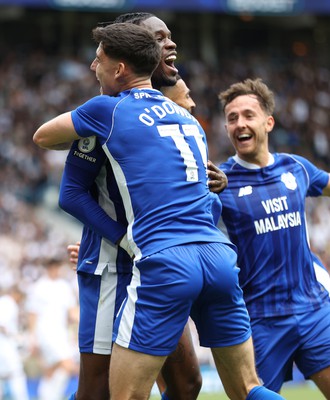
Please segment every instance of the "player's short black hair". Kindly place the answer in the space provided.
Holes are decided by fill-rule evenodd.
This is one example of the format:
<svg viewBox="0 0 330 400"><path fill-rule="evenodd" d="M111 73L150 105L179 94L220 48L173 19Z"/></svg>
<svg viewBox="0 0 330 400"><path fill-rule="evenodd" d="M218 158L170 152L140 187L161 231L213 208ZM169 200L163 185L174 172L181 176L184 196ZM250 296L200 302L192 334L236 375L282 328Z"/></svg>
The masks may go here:
<svg viewBox="0 0 330 400"><path fill-rule="evenodd" d="M114 23L128 22L131 23L138 25L139 25L145 20L155 16L154 14L146 12L136 12L134 13L128 13L119 15L114 21Z"/></svg>
<svg viewBox="0 0 330 400"><path fill-rule="evenodd" d="M155 16L154 14L146 12L136 12L132 13L127 13L119 15L114 21L106 22L102 22L98 23L98 26L104 27L110 24L117 23L125 23L127 22L139 25L145 20Z"/></svg>

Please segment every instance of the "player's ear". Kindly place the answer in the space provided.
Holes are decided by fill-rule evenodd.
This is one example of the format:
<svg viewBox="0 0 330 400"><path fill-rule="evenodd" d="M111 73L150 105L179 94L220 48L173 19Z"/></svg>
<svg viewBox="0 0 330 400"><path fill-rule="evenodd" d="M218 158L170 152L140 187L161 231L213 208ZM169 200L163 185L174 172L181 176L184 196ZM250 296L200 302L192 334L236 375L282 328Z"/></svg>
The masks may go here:
<svg viewBox="0 0 330 400"><path fill-rule="evenodd" d="M125 72L126 71L126 67L125 63L121 62L118 62L117 67L115 72L115 76L116 78L120 78Z"/></svg>
<svg viewBox="0 0 330 400"><path fill-rule="evenodd" d="M275 123L274 117L272 116L268 116L267 119L266 126L267 132L271 132L273 130Z"/></svg>

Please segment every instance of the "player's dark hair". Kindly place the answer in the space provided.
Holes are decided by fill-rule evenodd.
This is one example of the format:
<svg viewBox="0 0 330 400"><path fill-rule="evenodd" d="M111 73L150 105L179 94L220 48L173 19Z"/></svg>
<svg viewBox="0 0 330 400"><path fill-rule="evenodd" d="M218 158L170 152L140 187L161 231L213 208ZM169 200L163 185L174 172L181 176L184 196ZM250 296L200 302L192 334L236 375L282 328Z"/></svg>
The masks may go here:
<svg viewBox="0 0 330 400"><path fill-rule="evenodd" d="M256 79L247 79L243 81L232 84L227 90L220 93L219 96L223 109L237 97L243 95L255 95L261 107L268 115L272 115L274 111L275 107L275 103L274 94L262 80L260 77Z"/></svg>
<svg viewBox="0 0 330 400"><path fill-rule="evenodd" d="M115 23L129 22L134 24L139 25L145 20L155 16L154 14L145 12L136 12L134 13L130 13L122 14L115 19L114 22Z"/></svg>
<svg viewBox="0 0 330 400"><path fill-rule="evenodd" d="M117 23L125 23L127 22L132 23L136 25L141 25L142 22L152 17L155 17L155 15L151 13L145 12L135 12L133 13L127 13L119 15L114 21L108 22L102 22L98 23L98 26L103 27L104 27L110 24Z"/></svg>
<svg viewBox="0 0 330 400"><path fill-rule="evenodd" d="M116 23L102 27L98 26L93 31L93 37L96 42L100 44L105 54L110 58L117 60L122 60L128 63L137 75L151 75L154 70L159 64L161 55L161 49L154 36L150 31L141 26L130 23Z"/></svg>

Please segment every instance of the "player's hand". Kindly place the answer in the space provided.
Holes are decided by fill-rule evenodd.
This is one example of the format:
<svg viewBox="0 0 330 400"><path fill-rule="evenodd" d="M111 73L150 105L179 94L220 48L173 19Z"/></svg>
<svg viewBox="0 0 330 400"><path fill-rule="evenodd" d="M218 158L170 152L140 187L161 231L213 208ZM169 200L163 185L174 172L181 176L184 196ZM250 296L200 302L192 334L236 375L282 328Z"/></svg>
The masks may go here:
<svg viewBox="0 0 330 400"><path fill-rule="evenodd" d="M67 246L67 251L69 256L69 260L73 265L72 269L75 270L77 269L78 257L80 246L80 242L76 242L76 244L71 244Z"/></svg>
<svg viewBox="0 0 330 400"><path fill-rule="evenodd" d="M220 193L226 188L228 184L228 180L226 175L217 167L209 160L208 159L207 168L207 172L209 180L209 183L208 183L210 191L216 193Z"/></svg>

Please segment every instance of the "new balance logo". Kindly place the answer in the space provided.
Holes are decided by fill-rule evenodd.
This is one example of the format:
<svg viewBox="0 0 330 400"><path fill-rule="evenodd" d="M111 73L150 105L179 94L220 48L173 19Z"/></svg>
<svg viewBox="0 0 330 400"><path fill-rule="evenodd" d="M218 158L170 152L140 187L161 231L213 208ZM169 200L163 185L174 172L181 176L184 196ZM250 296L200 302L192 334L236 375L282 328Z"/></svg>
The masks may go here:
<svg viewBox="0 0 330 400"><path fill-rule="evenodd" d="M248 185L250 186L247 186L240 188L239 192L238 197L241 197L252 194L252 186Z"/></svg>

